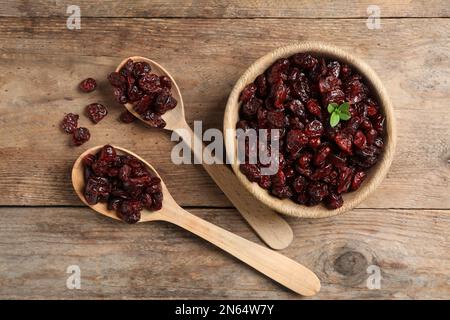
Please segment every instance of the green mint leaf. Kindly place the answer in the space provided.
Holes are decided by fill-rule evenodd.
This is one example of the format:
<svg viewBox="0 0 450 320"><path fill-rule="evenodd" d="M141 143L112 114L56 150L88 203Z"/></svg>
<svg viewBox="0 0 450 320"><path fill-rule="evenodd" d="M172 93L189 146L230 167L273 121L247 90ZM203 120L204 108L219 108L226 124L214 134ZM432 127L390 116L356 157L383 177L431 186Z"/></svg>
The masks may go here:
<svg viewBox="0 0 450 320"><path fill-rule="evenodd" d="M349 111L349 103L347 102L342 103L339 107L339 111L344 113L348 113Z"/></svg>
<svg viewBox="0 0 450 320"><path fill-rule="evenodd" d="M335 103L330 103L329 105L328 103L327 109L330 114L334 112L333 111L339 106Z"/></svg>
<svg viewBox="0 0 450 320"><path fill-rule="evenodd" d="M346 121L350 119L351 118L351 114L347 111L348 112L340 112L339 116L341 120L345 120Z"/></svg>
<svg viewBox="0 0 450 320"><path fill-rule="evenodd" d="M339 122L340 120L340 116L338 112L333 112L331 115L330 119L330 123L331 127L335 127Z"/></svg>

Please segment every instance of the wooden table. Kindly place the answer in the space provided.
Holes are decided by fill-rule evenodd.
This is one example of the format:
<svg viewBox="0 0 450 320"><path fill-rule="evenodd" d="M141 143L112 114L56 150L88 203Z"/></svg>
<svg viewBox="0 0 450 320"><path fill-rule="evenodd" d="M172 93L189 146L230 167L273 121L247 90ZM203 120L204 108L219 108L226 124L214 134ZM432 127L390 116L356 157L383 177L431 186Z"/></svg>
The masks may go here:
<svg viewBox="0 0 450 320"><path fill-rule="evenodd" d="M169 159L173 144L168 133L148 129L140 124L127 125L117 122L121 109L110 97L106 76L125 56L140 55L150 57L165 66L177 80L184 96L188 121L202 120L205 128L221 127L224 108L230 90L243 71L257 58L275 48L295 41L318 40L334 44L353 52L369 63L383 80L394 103L398 125L398 147L392 168L379 189L357 209L337 217L315 220L288 218L295 232L294 242L283 253L314 270L322 281L322 289L316 299L362 298L379 299L450 298L450 104L449 100L450 76L450 5L444 1L359 1L359 5L348 1L228 1L228 5L215 1L178 1L171 4L166 1L75 1L81 7L81 30L66 29L66 10L71 1L0 1L0 298L277 298L298 299L295 295L210 245L174 226L162 223L130 226L103 218L83 206L71 189L70 168L79 153L91 146L112 142L139 153L159 170L176 200L195 214L253 241L261 242L199 165L173 165ZM83 115L80 122L91 130L92 139L81 147L70 147L69 137L60 132L59 123L65 112L81 113L89 102L103 102L110 106L110 115L95 127ZM75 264L81 268L81 290L70 290L66 287L67 267ZM366 25L367 7L376 3L381 9L381 29L369 30ZM78 93L77 83L88 76L101 80L99 90L91 94ZM370 264L381 269L381 289L369 290L366 283Z"/></svg>

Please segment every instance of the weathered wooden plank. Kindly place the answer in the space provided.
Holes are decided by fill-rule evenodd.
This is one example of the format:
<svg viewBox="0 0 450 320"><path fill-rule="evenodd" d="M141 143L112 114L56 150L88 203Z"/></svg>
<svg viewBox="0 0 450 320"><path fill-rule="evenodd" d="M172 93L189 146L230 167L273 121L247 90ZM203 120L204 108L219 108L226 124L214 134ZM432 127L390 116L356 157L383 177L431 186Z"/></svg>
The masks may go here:
<svg viewBox="0 0 450 320"><path fill-rule="evenodd" d="M294 299L298 297L212 246L176 227L165 223L146 224L131 226L105 218L86 208L0 208L0 298L54 298L58 299L77 298L205 298L209 299L224 298L275 298ZM450 299L450 270L450 210L382 210L358 209L350 213L337 217L313 220L291 220L296 238L284 254L306 265L317 273L322 282L322 290L315 298L326 299L397 299L401 298L424 299ZM253 241L259 241L235 209L192 210L206 219ZM78 265L81 269L81 290L66 289L66 270L69 265ZM377 265L381 270L381 290L368 290L367 285L368 265Z"/></svg>
<svg viewBox="0 0 450 320"><path fill-rule="evenodd" d="M387 0L380 0L375 3L370 0L354 1L320 0L322 1L288 0L275 1L265 0L233 0L229 1L201 0L164 1L160 0L114 1L110 0L93 2L85 0L79 0L75 3L81 8L82 17L178 17L235 18L258 17L291 18L323 18L368 17L367 11L369 6L376 5L380 8L382 17L446 17L450 15L449 7L446 1L433 0L429 1ZM64 0L55 2L43 0L31 1L21 0L17 1L5 0L0 0L0 16L33 17L66 16L67 7L74 4L72 1Z"/></svg>
<svg viewBox="0 0 450 320"><path fill-rule="evenodd" d="M0 205L56 205L79 204L72 191L69 176L71 164L80 152L90 146L112 142L130 149L142 155L158 168L176 199L183 205L222 206L230 205L200 166L187 165L175 166L170 160L171 143L167 133L147 129L138 124L126 125L118 123L119 106L110 108L110 116L95 127L83 116L80 123L89 127L92 132L92 141L80 148L69 147L69 137L58 131L58 123L65 112L83 113L84 106L91 102L102 101L113 106L105 77L123 57L136 54L148 56L162 63L175 77L183 92L188 121L202 120L205 127L222 127L221 121L228 94L236 80L252 61L278 46L298 40L320 40L336 44L361 56L377 71L386 85L395 105L399 130L398 150L391 171L382 185L362 206L387 208L450 208L449 185L450 132L448 106L449 43L450 20L435 18L432 22L419 19L390 20L385 23L383 31L369 31L361 21L351 20L337 24L332 20L324 19L312 22L286 19L282 20L215 20L183 19L157 20L101 19L89 20L80 32L67 31L58 19L29 19L3 18L0 27L0 125L0 175L2 179L0 198ZM87 76L92 76L102 81L99 90L92 94L82 94L76 91L76 84ZM293 32L285 33L285 25L291 28ZM142 41L144 29L146 41Z"/></svg>

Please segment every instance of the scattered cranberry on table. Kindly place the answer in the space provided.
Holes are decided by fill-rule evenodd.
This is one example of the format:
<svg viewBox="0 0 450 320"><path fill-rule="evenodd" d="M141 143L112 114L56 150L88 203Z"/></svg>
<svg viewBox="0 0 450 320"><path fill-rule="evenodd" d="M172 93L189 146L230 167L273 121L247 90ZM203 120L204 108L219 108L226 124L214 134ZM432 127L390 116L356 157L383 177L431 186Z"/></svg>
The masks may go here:
<svg viewBox="0 0 450 320"><path fill-rule="evenodd" d="M139 221L141 217L141 210L144 208L153 211L161 210L162 206L163 196L161 184L161 180L155 175L149 172L144 163L132 156L128 155L118 155L113 146L106 145L95 155L89 154L83 158L85 186L84 196L87 202L92 205L102 202L107 203L108 210L113 210L117 212L119 217L124 221L131 224Z"/></svg>
<svg viewBox="0 0 450 320"><path fill-rule="evenodd" d="M164 76L159 76L151 72L151 66L145 62L133 62L130 58L119 72L112 72L108 77L109 82L113 87L113 93L116 100L119 104L131 103L134 105L134 109L150 126L158 128L163 128L166 124L161 116L166 112L176 107L177 101L171 94L172 83L168 77ZM127 116L124 116L126 121L131 119Z"/></svg>
<svg viewBox="0 0 450 320"><path fill-rule="evenodd" d="M79 117L77 114L69 113L65 115L61 123L61 127L64 132L68 134L72 134L78 126L78 121Z"/></svg>
<svg viewBox="0 0 450 320"><path fill-rule="evenodd" d="M240 165L240 170L251 182L255 182L278 198L289 198L298 204L313 206L323 202L330 209L336 209L343 205L342 193L358 190L366 176L369 169L376 164L383 150L383 139L385 118L377 101L361 75L346 64L333 60L314 56L308 53L298 53L290 57L279 59L262 74L242 90L240 97L240 119L236 125L237 129L280 129L280 146L279 171L270 177L261 174L261 163L253 164L244 163ZM257 149L247 146L247 158L249 150L257 153ZM270 144L266 151L270 152Z"/></svg>
<svg viewBox="0 0 450 320"><path fill-rule="evenodd" d="M95 90L97 86L96 80L92 78L88 78L84 80L79 84L79 86L80 90L87 93L87 92L91 92Z"/></svg>
<svg viewBox="0 0 450 320"><path fill-rule="evenodd" d="M96 124L102 120L108 113L108 112L107 108L103 105L99 103L90 103L86 108L86 112L91 121L95 124Z"/></svg>
<svg viewBox="0 0 450 320"><path fill-rule="evenodd" d="M83 127L78 127L80 128L75 129L73 133L72 139L75 146L79 146L83 144L89 140L90 138L90 132L87 128Z"/></svg>

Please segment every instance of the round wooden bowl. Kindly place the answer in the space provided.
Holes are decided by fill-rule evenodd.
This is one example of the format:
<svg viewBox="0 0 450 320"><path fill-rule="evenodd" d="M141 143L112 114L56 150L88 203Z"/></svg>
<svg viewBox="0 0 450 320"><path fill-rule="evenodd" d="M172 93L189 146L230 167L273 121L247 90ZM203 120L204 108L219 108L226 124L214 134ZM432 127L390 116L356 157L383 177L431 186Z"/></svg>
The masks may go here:
<svg viewBox="0 0 450 320"><path fill-rule="evenodd" d="M236 83L228 99L224 117L224 123L225 141L228 159L231 160L233 170L242 184L259 200L277 212L291 216L311 218L318 218L336 215L354 208L376 189L386 175L392 162L396 143L396 127L393 106L381 81L372 68L353 54L331 45L315 42L301 42L276 49L254 62L245 72ZM236 125L239 119L239 105L238 98L243 88L263 72L279 58L285 58L299 52L308 52L320 57L333 58L341 62L345 62L360 73L364 77L374 96L378 100L386 118L384 142L384 151L376 165L369 170L367 177L358 190L343 195L344 203L342 207L332 210L327 209L323 204L311 207L297 204L289 199L279 199L255 183L250 182L245 175L240 172L237 156L237 150Z"/></svg>

